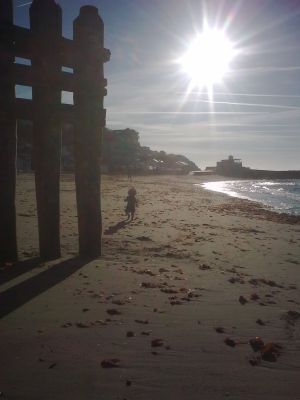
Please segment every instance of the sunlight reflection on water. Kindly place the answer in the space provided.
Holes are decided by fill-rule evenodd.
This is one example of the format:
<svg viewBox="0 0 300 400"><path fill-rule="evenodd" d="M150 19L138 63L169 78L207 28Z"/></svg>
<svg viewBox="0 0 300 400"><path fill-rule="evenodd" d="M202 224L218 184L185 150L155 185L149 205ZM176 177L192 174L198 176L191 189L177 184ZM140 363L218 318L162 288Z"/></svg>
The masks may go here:
<svg viewBox="0 0 300 400"><path fill-rule="evenodd" d="M276 212L283 212L296 215L300 215L300 180L276 180L272 181L242 180L234 180L230 181L207 182L201 185L203 187L208 190L219 192L235 197L256 201L273 208Z"/></svg>

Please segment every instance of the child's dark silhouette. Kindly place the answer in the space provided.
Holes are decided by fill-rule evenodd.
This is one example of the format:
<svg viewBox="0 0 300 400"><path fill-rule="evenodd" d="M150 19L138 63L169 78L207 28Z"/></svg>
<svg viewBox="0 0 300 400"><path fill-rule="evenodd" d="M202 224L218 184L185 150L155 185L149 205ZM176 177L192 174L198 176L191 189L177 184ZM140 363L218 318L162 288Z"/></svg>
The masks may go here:
<svg viewBox="0 0 300 400"><path fill-rule="evenodd" d="M127 202L127 205L125 209L125 212L127 216L127 218L132 220L134 219L135 211L136 208L138 204L138 202L135 196L136 196L136 191L134 188L130 188L128 192L128 196L126 197L124 201Z"/></svg>

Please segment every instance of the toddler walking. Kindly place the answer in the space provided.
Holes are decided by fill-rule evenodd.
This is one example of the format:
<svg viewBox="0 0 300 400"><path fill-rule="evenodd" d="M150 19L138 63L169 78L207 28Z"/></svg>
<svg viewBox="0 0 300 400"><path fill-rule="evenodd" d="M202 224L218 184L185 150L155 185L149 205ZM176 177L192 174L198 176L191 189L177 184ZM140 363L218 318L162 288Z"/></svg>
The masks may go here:
<svg viewBox="0 0 300 400"><path fill-rule="evenodd" d="M125 214L127 215L127 219L134 220L135 210L138 205L138 202L136 198L136 192L135 188L130 188L128 192L128 196L126 197L124 201L128 203L127 204L125 210Z"/></svg>

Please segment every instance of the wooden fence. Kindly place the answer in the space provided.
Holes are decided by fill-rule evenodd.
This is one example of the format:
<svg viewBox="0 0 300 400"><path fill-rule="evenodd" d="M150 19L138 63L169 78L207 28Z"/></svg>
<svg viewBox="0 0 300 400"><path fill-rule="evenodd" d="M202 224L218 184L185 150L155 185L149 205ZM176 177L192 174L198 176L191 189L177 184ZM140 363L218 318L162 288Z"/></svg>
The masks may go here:
<svg viewBox="0 0 300 400"><path fill-rule="evenodd" d="M101 255L101 234L102 230L100 192L100 166L102 131L105 124L105 109L103 109L103 98L106 94L106 81L103 75L103 63L110 59L110 51L104 48L104 25L96 7L90 6L83 6L73 25L73 41L62 37L62 9L54 0L34 0L30 7L30 30L13 24L13 0L0 0L0 261L17 261L16 217L15 198L16 172L16 119L32 120L33 124L33 164L35 175L40 254L42 259L54 259L60 257L60 191L59 187L60 175L61 133L62 123L72 123L74 127L74 147L76 192L78 215L79 247L80 255L92 257ZM32 86L32 100L17 99L15 95L15 85ZM61 91L73 92L74 105L61 104ZM15 57L32 60L30 65L18 64ZM71 68L73 73L66 72L64 67Z"/></svg>

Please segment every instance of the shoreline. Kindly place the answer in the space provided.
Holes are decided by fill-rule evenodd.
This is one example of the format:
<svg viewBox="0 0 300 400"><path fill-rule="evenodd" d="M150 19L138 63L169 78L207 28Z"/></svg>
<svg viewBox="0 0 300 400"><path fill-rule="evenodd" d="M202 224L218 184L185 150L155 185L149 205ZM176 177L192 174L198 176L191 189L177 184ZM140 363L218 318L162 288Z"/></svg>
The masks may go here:
<svg viewBox="0 0 300 400"><path fill-rule="evenodd" d="M77 259L77 225L73 176L62 176L61 191L62 259L50 263L28 262L37 256L37 236L33 176L22 176L17 179L18 234L22 273L12 277L12 266L0 271L1 287L1 311L4 316L0 321L2 362L0 391L9 399L35 400L62 400L69 397L75 400L104 398L110 400L122 399L139 400L167 399L196 400L199 396L209 400L233 399L260 400L271 397L275 400L294 400L299 391L300 340L299 263L300 224L262 209L255 204L193 186L200 181L197 177L158 176L136 177L130 182L123 176L103 176L102 183L103 257L90 262ZM275 362L258 359L260 354L253 351L248 342L258 336L266 343L276 343L282 347ZM136 186L139 203L135 221L124 225L124 199L130 186ZM103 368L102 362L118 358L116 368ZM236 345L231 347L225 343L230 338Z"/></svg>
<svg viewBox="0 0 300 400"><path fill-rule="evenodd" d="M236 191L227 189L223 190L219 189L215 189L208 186L209 184L213 184L216 182L220 182L226 184L226 183L255 181L261 182L261 180L235 179L231 180L212 181L206 182L200 184L203 189L217 193L221 193L232 198L243 200L256 204L259 208L263 208L267 211L274 212L278 214L282 215L282 217L286 216L287 218L292 217L292 219L295 219L295 224L300 218L300 214L296 214L291 212L290 213L280 209L276 208L276 206L270 204L265 201L261 200L253 199L249 196L241 194Z"/></svg>

